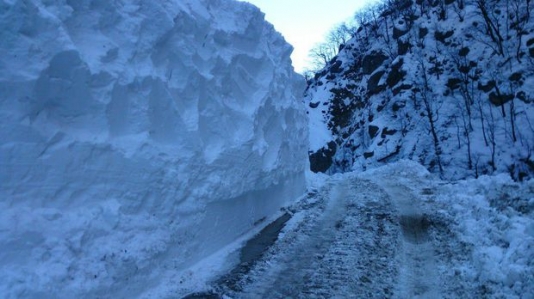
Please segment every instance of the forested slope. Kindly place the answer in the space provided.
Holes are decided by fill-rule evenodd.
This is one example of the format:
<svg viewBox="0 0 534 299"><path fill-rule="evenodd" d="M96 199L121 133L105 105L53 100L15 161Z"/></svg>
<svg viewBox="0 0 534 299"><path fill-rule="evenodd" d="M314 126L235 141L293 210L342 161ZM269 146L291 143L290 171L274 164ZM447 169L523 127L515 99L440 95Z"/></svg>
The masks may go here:
<svg viewBox="0 0 534 299"><path fill-rule="evenodd" d="M418 0L414 1L387 1L379 7L366 12L364 20L352 39L340 46L341 50L324 68L308 81L306 102L311 120L311 141L310 158L312 171L339 172L365 169L401 159L410 159L420 162L433 172L440 173L444 178L455 179L507 171L516 179L531 177L534 172L534 108L532 92L534 88L534 20L531 12L534 7L530 0L489 1L475 0Z"/></svg>

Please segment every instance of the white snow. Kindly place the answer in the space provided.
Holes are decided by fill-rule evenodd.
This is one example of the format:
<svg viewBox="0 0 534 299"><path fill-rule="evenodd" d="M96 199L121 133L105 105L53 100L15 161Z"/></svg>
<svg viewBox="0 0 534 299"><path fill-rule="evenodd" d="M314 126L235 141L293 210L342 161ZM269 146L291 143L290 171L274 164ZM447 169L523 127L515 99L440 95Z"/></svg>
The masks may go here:
<svg viewBox="0 0 534 299"><path fill-rule="evenodd" d="M325 88L327 87L319 87L314 92L313 104L317 105L317 109L307 109L307 112L309 120L309 151L314 152L326 147L326 144L334 139L328 127L328 119L327 114L329 107L328 105L329 101L330 91Z"/></svg>
<svg viewBox="0 0 534 299"><path fill-rule="evenodd" d="M292 49L254 6L230 0L98 1L94 0L66 1L0 1L0 208L2 212L0 219L0 298L129 298L158 289L172 276L182 272L252 229L258 220L269 217L304 193L307 162L308 126L301 100L304 83L303 77L294 73L289 56Z"/></svg>
<svg viewBox="0 0 534 299"><path fill-rule="evenodd" d="M329 92L316 92L319 106L307 120L301 100L303 78L294 73L289 56L292 49L252 5L231 0L46 1L42 0L12 1L0 1L0 277L0 298L178 298L192 292L211 290L250 295L269 294L268 298L308 296L349 298L355 296L471 298L534 298L534 180L517 184L504 174L454 182L441 181L416 162L402 161L365 172L332 175L310 173L308 169L308 129L312 151L333 140L322 111ZM230 290L213 282L238 263L238 249L264 226L281 214L284 206L292 215L275 243L242 280L241 290ZM412 217L414 227L402 227L403 217Z"/></svg>
<svg viewBox="0 0 534 299"><path fill-rule="evenodd" d="M335 140L336 150L332 166L326 172L362 171L401 159L410 159L421 163L434 172L441 172L445 179L462 179L486 174L513 173L514 180L529 176L532 169L528 166L534 139L534 106L527 96L534 93L531 68L527 62L530 51L525 42L533 38L525 33L533 31L534 15L526 13L529 2L515 2L517 11L525 12L522 29L505 20L503 11L511 10L507 2L499 1L492 2L496 13L494 17L501 31L520 38L507 38L503 43L506 54L498 55L492 48L492 41L481 26L484 22L476 1L462 1L461 9L450 0L450 5L428 5L420 1L401 10L402 2L388 1L390 8L376 20L360 27L335 58L311 79L305 99L310 117L310 151L315 152ZM436 139L432 138L430 121L419 96L425 71L428 82L429 107L434 117ZM526 95L497 106L491 92L495 94ZM366 73L364 66L382 55L385 60ZM482 91L481 87L493 81L498 82L498 90ZM390 86L386 81L395 77L397 66L403 75L398 75L399 82ZM451 83L463 78L470 87L451 87ZM397 38L387 38L394 36L394 27L407 34ZM436 37L447 32L452 35L442 42ZM516 83L511 79L513 74L522 78ZM524 56L525 60L515 57L520 51ZM464 57L459 54L461 49L468 50ZM441 10L446 14L445 20L440 17ZM405 54L401 43L408 45ZM395 20L389 13L401 17ZM404 20L409 13L412 20ZM436 140L440 149L435 149Z"/></svg>
<svg viewBox="0 0 534 299"><path fill-rule="evenodd" d="M288 209L295 214L283 229L276 243L253 265L248 273L238 278L237 288L231 285L209 285L220 294L235 298L499 298L534 298L534 180L522 183L513 182L508 175L489 176L452 183L441 181L416 162L403 160L398 162L361 173L337 174L326 179L321 186Z"/></svg>
<svg viewBox="0 0 534 299"><path fill-rule="evenodd" d="M437 199L448 202L452 201L456 203L452 208L452 215L459 220L459 227L462 231L465 242L476 245L473 249L472 258L478 272L479 281L495 291L495 297L514 298L534 298L532 286L534 281L534 233L532 229L534 225L534 206L529 200L534 194L534 179L522 184L515 183L506 175L499 175L493 177L485 176L475 180L460 181L456 186L450 185L443 189L449 191Z"/></svg>

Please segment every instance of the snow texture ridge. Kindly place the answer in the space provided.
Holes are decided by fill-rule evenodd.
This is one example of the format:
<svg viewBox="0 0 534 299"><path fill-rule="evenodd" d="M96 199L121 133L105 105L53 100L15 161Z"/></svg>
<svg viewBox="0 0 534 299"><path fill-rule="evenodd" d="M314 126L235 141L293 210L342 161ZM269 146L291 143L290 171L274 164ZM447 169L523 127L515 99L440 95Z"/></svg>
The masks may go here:
<svg viewBox="0 0 534 299"><path fill-rule="evenodd" d="M233 240L304 192L308 127L299 96L305 82L293 70L289 56L292 49L253 5L228 0L103 1L99 0L53 1L40 0L12 1L0 1L0 159L0 265L0 293L2 298L119 298L134 297L162 283L162 272L183 270Z"/></svg>
<svg viewBox="0 0 534 299"><path fill-rule="evenodd" d="M517 181L534 176L533 150L534 146L533 74L534 55L534 4L529 1L418 0L414 1L384 1L382 8L372 11L351 40L341 47L339 54L309 82L306 98L309 113L314 132L310 129L312 170L327 172L361 171L402 159L410 159L418 162L447 179L458 179L496 173L510 173Z"/></svg>

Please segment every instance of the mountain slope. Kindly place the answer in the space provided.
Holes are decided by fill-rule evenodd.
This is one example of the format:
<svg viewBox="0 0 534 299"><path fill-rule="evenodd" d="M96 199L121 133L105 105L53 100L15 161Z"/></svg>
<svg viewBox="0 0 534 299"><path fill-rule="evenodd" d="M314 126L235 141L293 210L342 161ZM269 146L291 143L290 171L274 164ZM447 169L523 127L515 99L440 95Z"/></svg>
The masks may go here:
<svg viewBox="0 0 534 299"><path fill-rule="evenodd" d="M516 180L531 176L534 172L534 97L534 17L531 12L534 7L530 1L420 0L416 1L389 1L378 11L374 11L352 39L344 45L337 56L307 84L306 102L311 120L310 132L311 144L310 160L313 171L334 172L365 169L401 159L415 160L447 179L456 179L498 172L509 172Z"/></svg>

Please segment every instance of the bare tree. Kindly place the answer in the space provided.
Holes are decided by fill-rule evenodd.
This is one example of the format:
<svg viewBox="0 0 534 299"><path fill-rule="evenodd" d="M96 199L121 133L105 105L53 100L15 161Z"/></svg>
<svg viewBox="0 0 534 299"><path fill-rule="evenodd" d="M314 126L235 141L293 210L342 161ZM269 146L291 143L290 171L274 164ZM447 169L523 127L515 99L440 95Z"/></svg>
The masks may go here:
<svg viewBox="0 0 534 299"><path fill-rule="evenodd" d="M310 50L309 55L311 59L312 64L312 68L317 71L323 68L327 65L329 61L333 59L337 53L336 47L325 42L316 45Z"/></svg>
<svg viewBox="0 0 534 299"><path fill-rule="evenodd" d="M495 171L496 169L496 159L495 161L496 153L496 124L492 108L490 104L487 105L490 105L489 109L488 109L490 117L485 119L487 119L488 135L488 139L490 143L490 147L491 157L490 165L492 166L492 170Z"/></svg>
<svg viewBox="0 0 534 299"><path fill-rule="evenodd" d="M466 12L465 11L465 0L456 0L454 4L453 9L457 15L461 23L462 22L464 21Z"/></svg>
<svg viewBox="0 0 534 299"><path fill-rule="evenodd" d="M355 31L355 30L352 26L347 23L341 23L337 25L332 29L330 31L327 35L326 42L330 44L335 45L338 47L341 45L346 44L349 39L351 38Z"/></svg>
<svg viewBox="0 0 534 299"><path fill-rule="evenodd" d="M349 40L355 34L356 30L354 26L346 22L337 25L329 31L325 38L325 41L316 45L310 50L309 55L312 64L311 71L317 72L326 66L338 53L341 46L346 44Z"/></svg>
<svg viewBox="0 0 534 299"><path fill-rule="evenodd" d="M429 79L427 73L427 68L424 61L424 58L421 57L418 62L418 66L421 72L421 79L422 81L420 85L421 87L417 95L413 95L417 97L416 101L422 102L422 105L425 112L424 114L428 121L430 128L430 132L433 140L434 148L434 153L436 158L436 162L438 166L440 174L443 175L443 168L441 160L441 153L442 153L439 136L438 135L437 123L438 119L438 109L433 101L432 90L430 86Z"/></svg>
<svg viewBox="0 0 534 299"><path fill-rule="evenodd" d="M480 0L476 0L475 4L478 9L478 13L483 17L485 28L485 32L491 39L496 46L497 53L502 56L505 56L503 42L504 44L504 39L501 33L501 27L499 23L499 18L492 13L490 8L494 6L494 1Z"/></svg>

